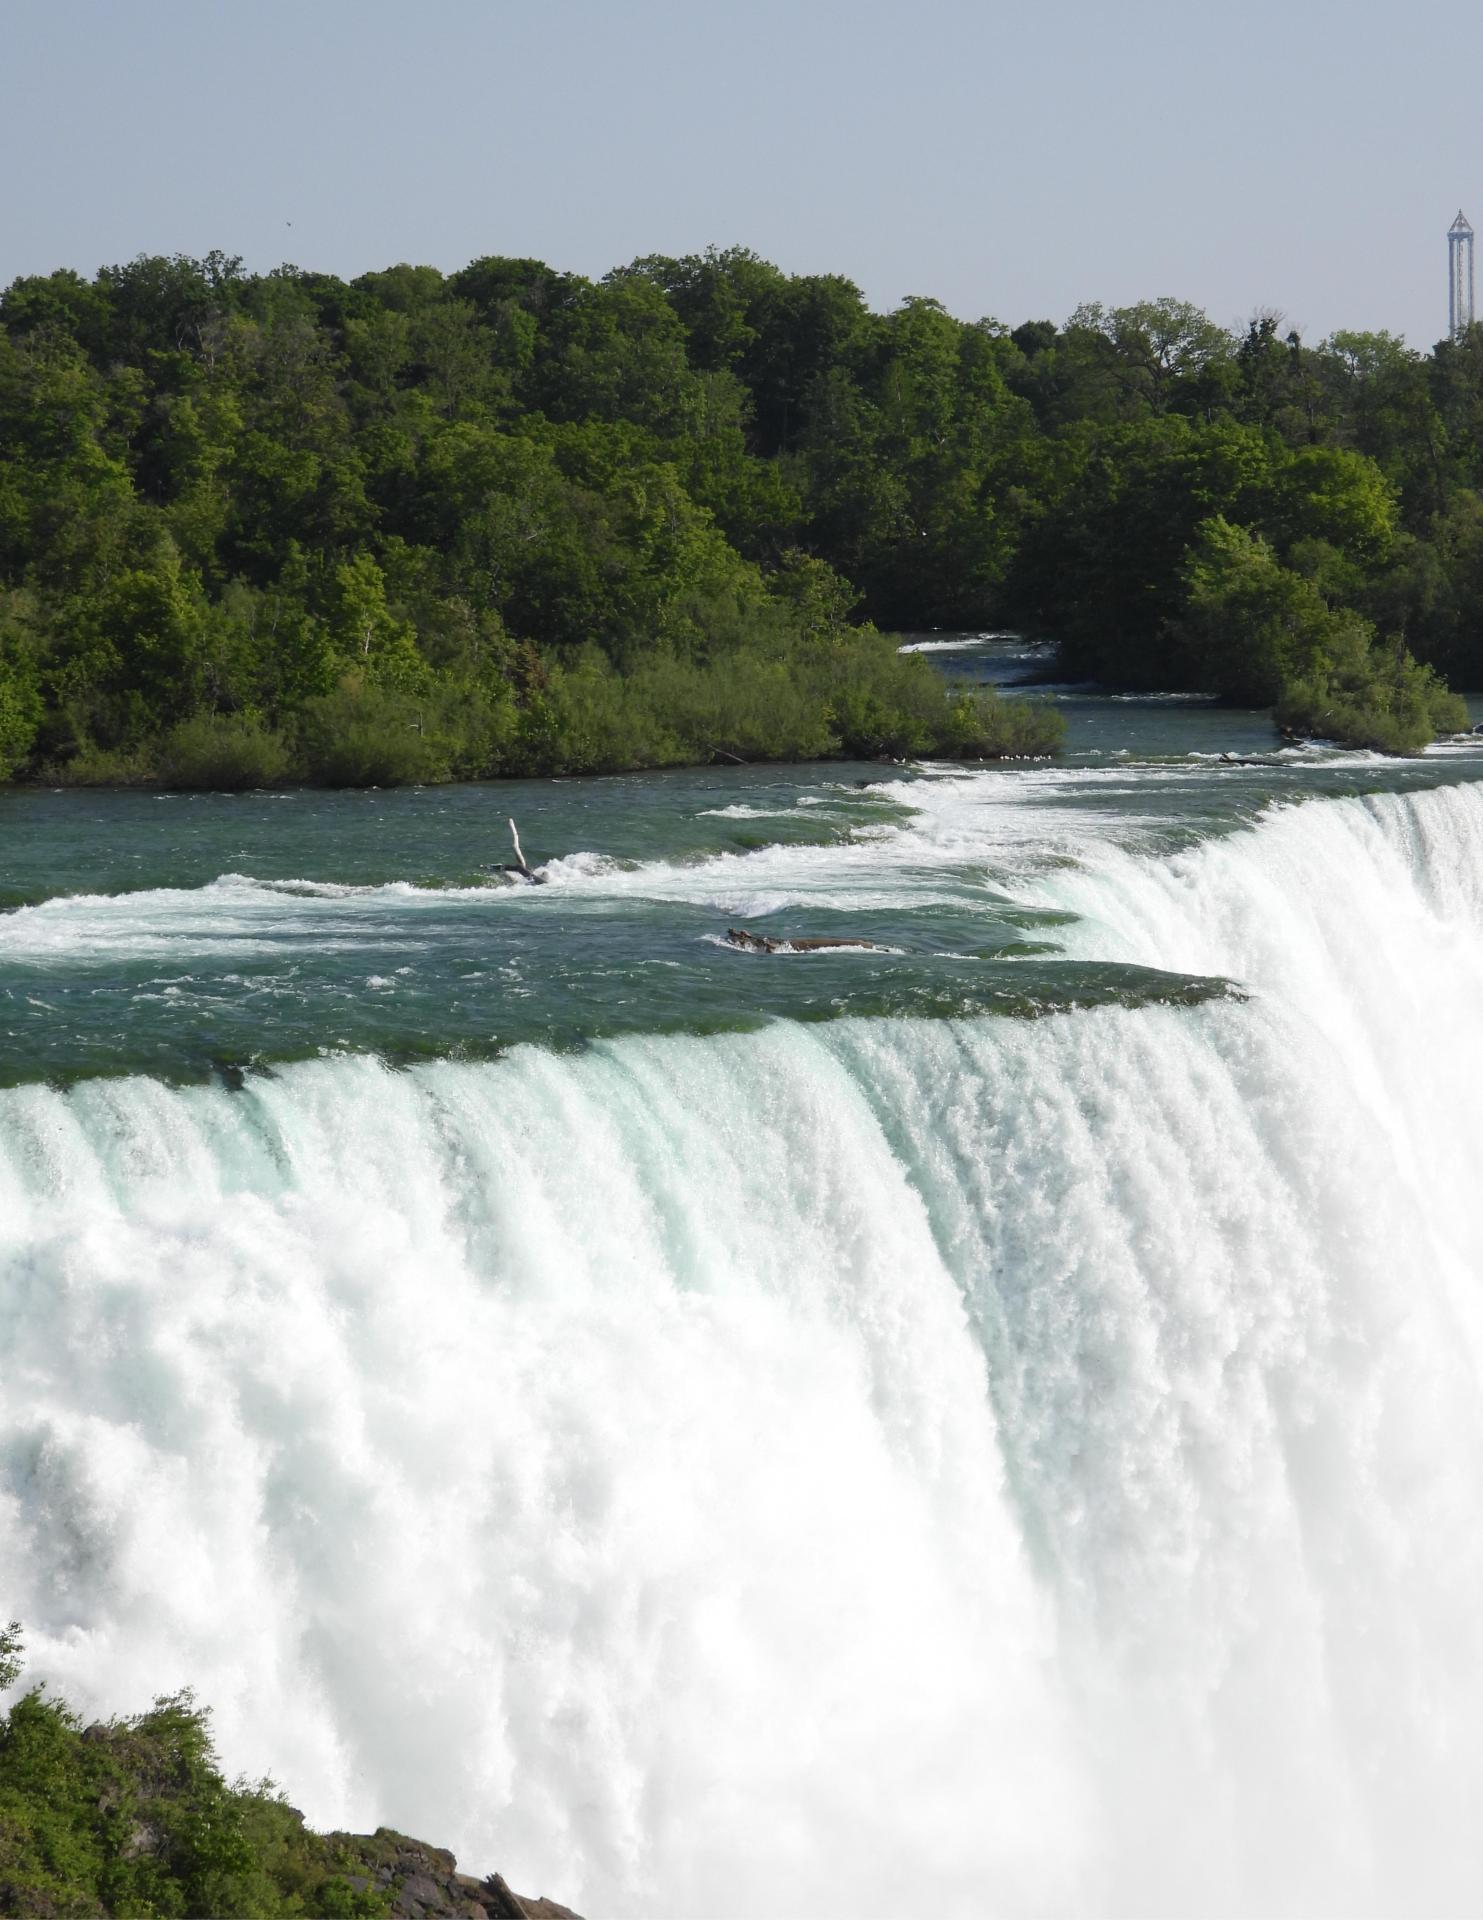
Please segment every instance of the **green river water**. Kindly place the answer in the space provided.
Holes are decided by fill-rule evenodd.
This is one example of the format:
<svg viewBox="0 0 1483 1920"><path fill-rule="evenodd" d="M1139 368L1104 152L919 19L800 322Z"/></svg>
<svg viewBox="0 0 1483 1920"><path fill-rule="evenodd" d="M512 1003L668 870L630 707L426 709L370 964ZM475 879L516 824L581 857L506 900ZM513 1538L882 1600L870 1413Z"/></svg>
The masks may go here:
<svg viewBox="0 0 1483 1920"><path fill-rule="evenodd" d="M1135 698L1058 688L1069 731L1062 760L971 769L856 763L747 767L392 791L225 794L0 790L0 1084L137 1070L185 1081L327 1052L368 1049L394 1061L441 1054L482 1058L529 1039L565 1048L624 1032L737 1030L778 1017L814 1021L842 1015L1032 1013L1079 1005L1204 997L1223 983L1068 957L1043 881L1090 840L1171 851L1295 798L1425 786L1483 774L1483 747L1445 749L1408 763L1317 748L1281 749L1268 717L1175 697ZM956 678L1014 683L1039 662L1017 641L928 638L935 660ZM868 940L875 948L767 957L733 950L724 938L733 925L771 936ZM533 888L504 877L510 815L546 884Z"/></svg>

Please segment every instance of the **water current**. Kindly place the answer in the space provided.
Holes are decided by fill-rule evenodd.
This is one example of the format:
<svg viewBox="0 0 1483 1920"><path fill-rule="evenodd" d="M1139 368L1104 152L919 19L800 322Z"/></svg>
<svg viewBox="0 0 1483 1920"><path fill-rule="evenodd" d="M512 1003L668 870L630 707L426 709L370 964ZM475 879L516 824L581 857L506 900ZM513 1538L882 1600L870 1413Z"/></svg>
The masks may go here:
<svg viewBox="0 0 1483 1920"><path fill-rule="evenodd" d="M1071 690L1065 761L980 770L828 765L359 795L0 794L0 1614L24 1619L32 1667L89 1712L126 1711L186 1683L211 1702L227 1768L280 1778L316 1825L398 1825L592 1915L1393 1914L1476 1911L1483 1902L1483 1274L1475 1207L1483 1112L1483 747L1444 746L1413 762L1279 745L1262 716ZM872 943L822 952L738 952L729 927ZM958 675L1005 678L1011 642L941 651ZM543 886L501 876L512 812Z"/></svg>

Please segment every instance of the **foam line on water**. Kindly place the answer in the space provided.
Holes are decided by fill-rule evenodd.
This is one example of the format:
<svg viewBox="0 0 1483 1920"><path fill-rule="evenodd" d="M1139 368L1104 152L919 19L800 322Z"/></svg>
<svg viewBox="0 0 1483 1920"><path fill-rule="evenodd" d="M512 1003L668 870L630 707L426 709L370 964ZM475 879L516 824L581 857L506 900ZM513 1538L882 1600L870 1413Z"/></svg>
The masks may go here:
<svg viewBox="0 0 1483 1920"><path fill-rule="evenodd" d="M853 826L847 839L722 851L691 860L658 859L620 862L592 848L555 856L540 869L546 884L539 892L498 882L421 886L402 879L373 884L307 878L267 879L227 872L202 887L141 889L109 895L62 895L0 914L0 964L191 953L246 957L291 946L327 951L372 927L450 909L479 916L545 908L558 896L664 902L757 916L795 904L817 910L868 911L962 905L980 892L985 861L1012 870L1074 855L1086 845L1106 838L1138 840L1167 830L1171 822L1155 808L1144 812L1144 791L1189 779L1189 768L1098 769L1045 767L1007 772L942 771L876 783L868 797L900 813L896 819L866 818ZM847 800L859 799L859 790L840 788Z"/></svg>

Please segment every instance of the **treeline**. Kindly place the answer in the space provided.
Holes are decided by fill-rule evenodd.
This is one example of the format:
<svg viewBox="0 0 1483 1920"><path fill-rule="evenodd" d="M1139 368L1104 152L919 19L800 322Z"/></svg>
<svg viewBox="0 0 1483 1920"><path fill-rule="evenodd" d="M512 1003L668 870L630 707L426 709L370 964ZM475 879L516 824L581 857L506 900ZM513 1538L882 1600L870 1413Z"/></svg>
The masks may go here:
<svg viewBox="0 0 1483 1920"><path fill-rule="evenodd" d="M1289 726L1406 749L1462 718L1435 671L1467 684L1483 675L1483 337L1416 354L1386 335L1340 335L1312 349L1265 317L1235 338L1180 302L1080 310L1065 327L960 322L926 298L878 316L840 276L793 276L738 250L638 261L596 283L527 260L483 259L452 275L405 265L347 282L290 268L255 277L221 254L18 280L0 298L0 775L246 785L288 777L351 782L606 769L712 758L1044 751L1059 725L1041 703L950 696L925 660L900 656L878 627L1010 624L1058 641L1063 671L1128 685L1201 688L1278 708Z"/></svg>
<svg viewBox="0 0 1483 1920"><path fill-rule="evenodd" d="M1444 685L1483 686L1483 329L1419 355L1390 334L1338 333L1313 348L1265 314L1234 337L1188 304L1164 300L1122 309L1083 307L1060 333L1048 324L1021 327L1009 338L1024 358L1010 382L1033 410L1042 435L1002 587L1001 612L1057 639L1063 671L1134 686L1208 690L1239 703L1272 706L1292 730L1405 752L1466 721L1464 703Z"/></svg>
<svg viewBox="0 0 1483 1920"><path fill-rule="evenodd" d="M204 260L146 258L86 280L65 272L12 284L0 313L0 770L53 780L163 778L177 784L250 785L293 776L337 783L586 771L731 757L1036 752L1056 743L1060 723L1044 705L950 696L929 666L854 619L860 594L825 558L810 525L793 415L838 332L830 313L865 309L844 282L796 283L743 255L716 265L739 332L769 341L754 397L718 312L692 330L656 272L642 267L596 285L528 261L484 260L452 276L405 266L347 283L291 269L256 278L216 254Z"/></svg>

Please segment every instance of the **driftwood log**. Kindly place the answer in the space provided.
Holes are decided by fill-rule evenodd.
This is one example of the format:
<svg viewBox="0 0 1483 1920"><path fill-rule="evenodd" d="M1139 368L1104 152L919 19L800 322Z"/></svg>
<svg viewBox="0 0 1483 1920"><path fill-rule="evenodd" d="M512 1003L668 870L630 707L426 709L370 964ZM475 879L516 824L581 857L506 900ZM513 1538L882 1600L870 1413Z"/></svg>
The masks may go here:
<svg viewBox="0 0 1483 1920"><path fill-rule="evenodd" d="M837 948L876 950L876 943L864 939L840 937L777 938L756 934L742 928L729 928L726 937L728 943L743 950L775 954L781 952L814 951Z"/></svg>
<svg viewBox="0 0 1483 1920"><path fill-rule="evenodd" d="M516 860L499 868L502 872L521 875L531 885L544 884L546 876L531 869L524 856L515 822L511 816L508 820Z"/></svg>

